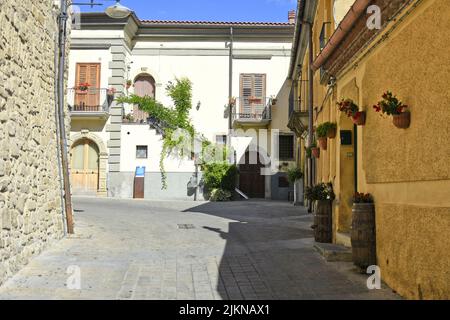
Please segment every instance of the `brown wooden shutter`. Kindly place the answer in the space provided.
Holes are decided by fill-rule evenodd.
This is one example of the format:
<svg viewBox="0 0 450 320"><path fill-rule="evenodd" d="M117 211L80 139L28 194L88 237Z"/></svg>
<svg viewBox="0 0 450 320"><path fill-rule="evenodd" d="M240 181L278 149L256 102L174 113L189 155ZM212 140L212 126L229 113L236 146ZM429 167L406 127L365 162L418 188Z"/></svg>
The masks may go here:
<svg viewBox="0 0 450 320"><path fill-rule="evenodd" d="M241 74L240 79L241 113L245 114L254 115L261 114L263 111L265 106L266 86L266 74Z"/></svg>
<svg viewBox="0 0 450 320"><path fill-rule="evenodd" d="M100 111L100 63L78 63L76 69L76 80L75 87L77 87L82 83L88 83L90 86L88 92L80 92L80 90L76 90L75 97L75 107L79 111Z"/></svg>

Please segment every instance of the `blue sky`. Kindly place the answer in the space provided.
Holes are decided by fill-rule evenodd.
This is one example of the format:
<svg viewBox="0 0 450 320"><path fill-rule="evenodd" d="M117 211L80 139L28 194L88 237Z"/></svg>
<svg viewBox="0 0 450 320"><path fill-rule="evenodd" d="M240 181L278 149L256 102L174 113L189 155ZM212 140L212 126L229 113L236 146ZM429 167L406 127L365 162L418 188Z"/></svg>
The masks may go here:
<svg viewBox="0 0 450 320"><path fill-rule="evenodd" d="M269 22L287 22L288 11L296 8L297 0L121 0L122 4L135 11L138 17L142 19L163 20L194 20L217 21L236 21ZM105 3L105 7L97 7L93 10L85 7L81 11L101 11L116 1L108 0L99 2Z"/></svg>

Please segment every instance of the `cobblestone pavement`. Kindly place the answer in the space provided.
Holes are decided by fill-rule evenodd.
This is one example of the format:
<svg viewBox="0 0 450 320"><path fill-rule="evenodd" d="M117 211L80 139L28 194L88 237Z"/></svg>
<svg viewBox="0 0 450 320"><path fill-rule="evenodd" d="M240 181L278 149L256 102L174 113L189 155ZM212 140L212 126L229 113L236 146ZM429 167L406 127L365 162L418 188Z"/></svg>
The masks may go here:
<svg viewBox="0 0 450 320"><path fill-rule="evenodd" d="M248 299L399 299L388 287L380 290L368 290L366 286L367 276L356 273L350 263L327 263L313 248L313 241L310 227L312 219L303 209L284 202L255 201L223 203L147 201L83 198L75 198L74 203L77 235L57 242L42 254L34 259L23 269L0 288L0 299ZM80 272L81 290L68 289L67 282L74 279L78 267Z"/></svg>

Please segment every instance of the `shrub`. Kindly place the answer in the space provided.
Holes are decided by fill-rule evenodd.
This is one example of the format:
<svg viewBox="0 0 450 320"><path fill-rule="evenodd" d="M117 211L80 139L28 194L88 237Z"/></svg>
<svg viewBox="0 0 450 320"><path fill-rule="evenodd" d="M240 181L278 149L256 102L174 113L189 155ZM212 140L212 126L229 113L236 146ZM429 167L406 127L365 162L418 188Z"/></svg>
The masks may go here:
<svg viewBox="0 0 450 320"><path fill-rule="evenodd" d="M332 185L331 183L324 184L326 183L321 183L311 187L307 187L305 191L305 195L307 199L311 201L318 200L335 200L335 196Z"/></svg>
<svg viewBox="0 0 450 320"><path fill-rule="evenodd" d="M210 196L210 201L216 202L217 201L228 201L230 200L232 196L231 192L226 190L220 189L213 189Z"/></svg>
<svg viewBox="0 0 450 320"><path fill-rule="evenodd" d="M292 167L294 168L290 168L287 172L288 179L290 183L295 183L295 182L303 177L303 174L300 168L296 167Z"/></svg>
<svg viewBox="0 0 450 320"><path fill-rule="evenodd" d="M224 189L222 190L233 192L236 186L236 179L238 172L237 166L224 163L209 163L202 166L204 183L208 190L219 189Z"/></svg>
<svg viewBox="0 0 450 320"><path fill-rule="evenodd" d="M353 202L356 203L373 203L374 201L372 195L368 193L367 194L361 193L356 192L353 197Z"/></svg>

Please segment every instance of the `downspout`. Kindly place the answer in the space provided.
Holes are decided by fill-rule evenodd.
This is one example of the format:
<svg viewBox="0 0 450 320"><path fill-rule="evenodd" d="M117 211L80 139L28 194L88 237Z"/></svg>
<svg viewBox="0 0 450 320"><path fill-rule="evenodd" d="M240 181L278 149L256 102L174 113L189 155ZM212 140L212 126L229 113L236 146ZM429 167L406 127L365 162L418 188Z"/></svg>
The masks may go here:
<svg viewBox="0 0 450 320"><path fill-rule="evenodd" d="M228 101L229 109L229 129L231 132L232 128L232 103L231 103L233 91L233 49L234 41L233 37L234 33L233 27L230 27L230 35L229 56L229 103ZM229 140L230 140L231 140L231 136L230 136ZM230 141L229 142L231 146L231 141Z"/></svg>
<svg viewBox="0 0 450 320"><path fill-rule="evenodd" d="M319 55L315 60L313 64L313 70L315 71L319 69L327 60L336 49L348 33L353 27L356 22L361 16L365 11L367 7L372 0L356 0L340 23L338 27L330 38L324 49L323 49Z"/></svg>
<svg viewBox="0 0 450 320"><path fill-rule="evenodd" d="M72 204L70 182L69 178L68 161L67 138L66 134L64 113L65 99L64 81L65 77L65 61L66 63L65 55L66 37L68 16L67 11L67 4L66 0L60 0L60 13L58 21L59 23L59 59L58 82L58 102L59 132L59 140L63 175L65 211L66 213L67 231L70 235L74 233L73 218Z"/></svg>
<svg viewBox="0 0 450 320"><path fill-rule="evenodd" d="M311 147L313 143L313 120L314 86L314 72L312 67L313 61L313 29L312 23L305 23L305 25L308 25L308 45L309 49L308 78L309 82L308 107L308 147ZM311 157L309 157L308 183L311 188L314 184L313 165L315 160ZM308 211L312 213L312 201L308 201Z"/></svg>
<svg viewBox="0 0 450 320"><path fill-rule="evenodd" d="M59 60L58 53L59 55L58 49L58 45L56 45L58 39L56 35L55 36L54 62L55 74L54 88L55 100L55 122L56 126L57 148L58 174L60 187L61 213L62 217L64 237L67 233L67 230L65 218L64 198L64 194L63 187L64 189L63 180L64 179L63 174L61 158L61 150L59 141L60 133L59 115L58 84L59 86L58 79L58 64Z"/></svg>

